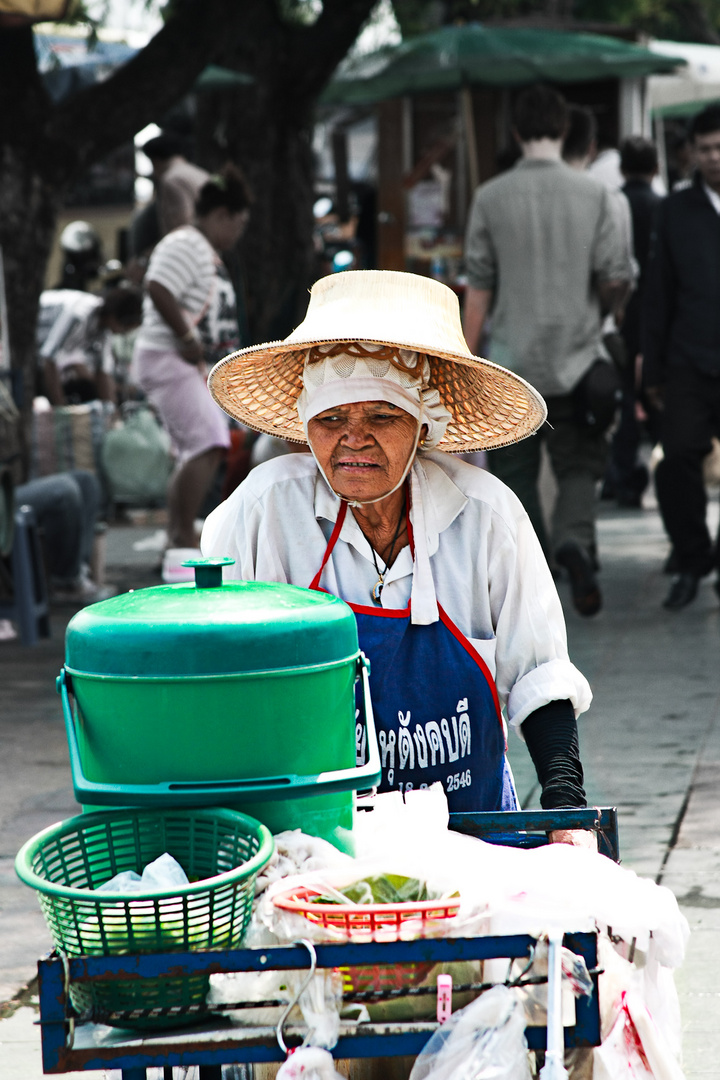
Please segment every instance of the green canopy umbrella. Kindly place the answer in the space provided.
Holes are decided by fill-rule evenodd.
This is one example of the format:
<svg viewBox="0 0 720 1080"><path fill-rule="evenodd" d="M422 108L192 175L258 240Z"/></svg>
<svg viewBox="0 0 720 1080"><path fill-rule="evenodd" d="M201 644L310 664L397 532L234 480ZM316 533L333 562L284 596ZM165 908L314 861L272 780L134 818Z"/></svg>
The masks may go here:
<svg viewBox="0 0 720 1080"><path fill-rule="evenodd" d="M654 118L668 118L690 119L707 107L720 105L720 97L713 97L694 101L654 107L651 111Z"/></svg>
<svg viewBox="0 0 720 1080"><path fill-rule="evenodd" d="M477 23L443 27L357 59L343 67L325 90L321 101L327 104L368 104L393 97L431 91L456 90L469 85L510 86L545 80L556 82L579 82L614 77L638 77L672 71L686 62L683 58L656 54L645 48L602 35L510 27L486 27Z"/></svg>

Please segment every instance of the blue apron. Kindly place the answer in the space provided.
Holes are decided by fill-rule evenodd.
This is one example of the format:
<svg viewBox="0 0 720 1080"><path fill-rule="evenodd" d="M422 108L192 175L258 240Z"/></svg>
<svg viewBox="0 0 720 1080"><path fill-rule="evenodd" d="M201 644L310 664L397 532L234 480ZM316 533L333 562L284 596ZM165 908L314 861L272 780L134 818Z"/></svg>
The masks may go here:
<svg viewBox="0 0 720 1080"><path fill-rule="evenodd" d="M357 619L360 648L370 660L371 692L382 762L382 780L378 790L404 792L441 782L446 793L450 812L513 810L518 807L511 772L506 760L504 732L495 682L485 662L439 604L440 621L429 625L413 625L409 603L406 609L388 609L349 604ZM335 546L347 513L347 503L343 501L320 568L309 587L319 592L321 576ZM365 746L358 745L358 765L365 761ZM408 518L408 537L413 552L412 532ZM365 729L358 725L359 737Z"/></svg>

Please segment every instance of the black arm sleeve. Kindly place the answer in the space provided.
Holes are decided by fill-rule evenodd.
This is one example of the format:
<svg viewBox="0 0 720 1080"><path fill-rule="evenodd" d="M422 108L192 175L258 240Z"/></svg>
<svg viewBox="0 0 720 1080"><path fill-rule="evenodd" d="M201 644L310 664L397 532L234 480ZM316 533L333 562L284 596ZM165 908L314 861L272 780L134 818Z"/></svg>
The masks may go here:
<svg viewBox="0 0 720 1080"><path fill-rule="evenodd" d="M540 802L543 809L586 807L587 800L583 785L583 769L580 761L577 726L572 705L568 699L549 703L530 714L521 725L522 731L542 789Z"/></svg>

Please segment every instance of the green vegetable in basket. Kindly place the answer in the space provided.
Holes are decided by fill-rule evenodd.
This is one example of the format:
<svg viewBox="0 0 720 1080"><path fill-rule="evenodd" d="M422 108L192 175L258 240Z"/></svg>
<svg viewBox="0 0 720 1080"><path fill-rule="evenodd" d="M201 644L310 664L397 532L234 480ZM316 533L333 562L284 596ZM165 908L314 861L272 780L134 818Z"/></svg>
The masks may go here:
<svg viewBox="0 0 720 1080"><path fill-rule="evenodd" d="M428 890L427 883L414 878L393 874L383 874L362 879L338 891L354 904L393 904L425 901L439 899L442 894ZM328 897L321 897L318 902L329 903L339 903L342 901Z"/></svg>
<svg viewBox="0 0 720 1080"><path fill-rule="evenodd" d="M102 908L100 917L93 915L80 925L79 930L85 953L103 953L107 951L113 954L132 952L174 952L206 947L208 943L208 928L202 925L194 929L186 926L181 913L157 913L152 902L132 901L126 906L121 904ZM222 929L216 925L214 929L216 938L222 938Z"/></svg>
<svg viewBox="0 0 720 1080"><path fill-rule="evenodd" d="M80 925L79 932L86 952L110 952L114 954L133 951L150 951L157 949L164 951L177 951L183 949L184 933L182 923L178 926L174 919L157 918L151 902L131 902L127 909L121 904L101 908L99 916L92 915Z"/></svg>

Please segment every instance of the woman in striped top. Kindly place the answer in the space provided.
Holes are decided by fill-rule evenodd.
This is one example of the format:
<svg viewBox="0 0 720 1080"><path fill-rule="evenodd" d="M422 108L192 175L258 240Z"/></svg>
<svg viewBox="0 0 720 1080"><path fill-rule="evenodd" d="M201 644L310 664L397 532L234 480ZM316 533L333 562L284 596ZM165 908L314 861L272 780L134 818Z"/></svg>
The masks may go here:
<svg viewBox="0 0 720 1080"><path fill-rule="evenodd" d="M177 454L177 466L167 488L169 546L192 548L199 546L193 525L230 441L226 418L212 400L206 386L207 365L238 347L237 299L220 254L233 248L245 229L249 214L250 194L240 170L230 164L203 186L197 199L195 224L180 227L167 234L153 250L146 275L142 325L135 345L134 378L158 412L173 441Z"/></svg>

